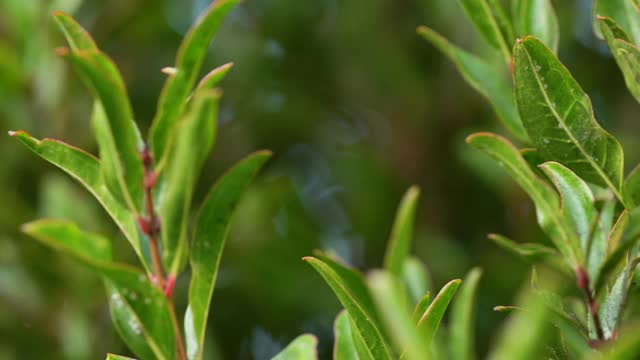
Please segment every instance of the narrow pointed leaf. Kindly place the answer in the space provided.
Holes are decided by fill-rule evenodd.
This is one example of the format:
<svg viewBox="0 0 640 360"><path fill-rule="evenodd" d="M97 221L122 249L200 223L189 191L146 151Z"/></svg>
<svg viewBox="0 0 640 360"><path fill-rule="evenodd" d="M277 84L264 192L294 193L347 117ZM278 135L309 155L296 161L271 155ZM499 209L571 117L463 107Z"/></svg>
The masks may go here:
<svg viewBox="0 0 640 360"><path fill-rule="evenodd" d="M483 151L498 161L535 203L538 222L541 227L568 262L572 268L582 263L584 258L577 235L573 233L561 214L558 196L550 186L539 178L531 169L516 148L507 140L497 135L489 133L478 133L468 137L466 142Z"/></svg>
<svg viewBox="0 0 640 360"><path fill-rule="evenodd" d="M621 189L623 165L623 151L617 140L599 126L594 117L590 99L568 71L545 45L534 37L527 37L517 42L515 49L515 96L521 118L531 140L535 146L547 160L558 161L573 170L579 177L588 182L611 188L622 202Z"/></svg>
<svg viewBox="0 0 640 360"><path fill-rule="evenodd" d="M535 243L518 243L502 235L496 234L491 234L487 236L502 248L520 256L530 262L535 263L554 257L559 257L557 251L541 244Z"/></svg>
<svg viewBox="0 0 640 360"><path fill-rule="evenodd" d="M98 50L98 49L91 35L79 24L70 16L60 11L53 12L54 19L64 35L70 47L73 51L86 50Z"/></svg>
<svg viewBox="0 0 640 360"><path fill-rule="evenodd" d="M415 214L420 190L416 187L411 187L405 194L398 208L395 219L384 260L384 265L385 269L398 278L402 278L404 265L410 250L411 243L413 235L413 230L415 219Z"/></svg>
<svg viewBox="0 0 640 360"><path fill-rule="evenodd" d="M608 240L616 240L611 238L611 234L614 223L614 218L617 202L614 198L609 200L605 201L595 220L595 224L593 226L587 261L587 268L592 283L594 287L600 271L607 257Z"/></svg>
<svg viewBox="0 0 640 360"><path fill-rule="evenodd" d="M499 2L495 0L459 0L467 17L486 41L494 48L502 53L507 64L511 62L511 45L515 39L512 26L506 15L504 10Z"/></svg>
<svg viewBox="0 0 640 360"><path fill-rule="evenodd" d="M431 358L430 350L427 342L423 341L411 319L407 299L403 296L405 292L398 278L387 272L382 271L378 271L371 274L368 282L379 312L386 327L387 331L390 335L399 353L403 354L403 359L412 360L426 360Z"/></svg>
<svg viewBox="0 0 640 360"><path fill-rule="evenodd" d="M109 294L112 319L120 335L131 350L142 359L173 359L175 355L175 339L167 301L163 293L157 288L153 286L145 274L130 266L110 262L110 252L106 252L107 243L98 236L80 231L74 224L62 221L46 220L42 220L23 225L23 231L42 242L60 249L82 261L96 270L103 276Z"/></svg>
<svg viewBox="0 0 640 360"><path fill-rule="evenodd" d="M633 208L640 206L640 165L637 165L627 177L624 184L624 193L625 201L630 204Z"/></svg>
<svg viewBox="0 0 640 360"><path fill-rule="evenodd" d="M431 280L425 265L417 258L413 256L409 256L404 263L403 272L403 279L411 300L413 304L417 304L431 287Z"/></svg>
<svg viewBox="0 0 640 360"><path fill-rule="evenodd" d="M211 71L204 77L201 80L198 84L194 93L198 93L204 89L214 89L217 85L227 74L234 64L232 63L227 63L216 68Z"/></svg>
<svg viewBox="0 0 640 360"><path fill-rule="evenodd" d="M448 306L459 287L462 281L460 279L456 279L449 282L442 288L420 319L417 328L420 332L422 341L428 344L431 344L441 321L445 313Z"/></svg>
<svg viewBox="0 0 640 360"><path fill-rule="evenodd" d="M450 354L452 359L467 360L471 360L475 358L473 323L473 306L476 291L482 272L479 268L474 268L468 273L463 282L459 293L453 304L451 315L451 323L449 329L449 345Z"/></svg>
<svg viewBox="0 0 640 360"><path fill-rule="evenodd" d="M634 0L595 0L593 8L594 14L593 20L594 22L594 29L597 35L602 38L603 36L601 29L598 23L598 17L607 17L611 18L619 24L621 29L625 32L630 35L633 44L640 47L640 16L638 16L638 5L634 4Z"/></svg>
<svg viewBox="0 0 640 360"><path fill-rule="evenodd" d="M556 162L546 162L540 166L541 168L553 182L561 197L561 206L564 216L572 226L574 231L579 237L582 250L585 254L589 251L589 246L592 233L592 227L595 221L597 212L594 202L595 198L589 186L573 172L561 164Z"/></svg>
<svg viewBox="0 0 640 360"><path fill-rule="evenodd" d="M102 167L106 183L110 190L117 198L134 211L141 208L143 196L143 170L139 152L142 142L133 115L124 84L116 67L107 56L97 51L80 51L69 53L62 53L73 65L95 94L97 100L101 103L105 117L104 121L96 125L96 136L100 149L100 155L103 160Z"/></svg>
<svg viewBox="0 0 640 360"><path fill-rule="evenodd" d="M417 326L423 314L425 313L431 302L431 296L430 292L426 292L424 295L416 305L414 309L413 316L412 318L415 325Z"/></svg>
<svg viewBox="0 0 640 360"><path fill-rule="evenodd" d="M368 347L363 338L354 320L349 316L350 325L352 333L352 337L355 349L358 356L358 359L363 360L376 360L373 353Z"/></svg>
<svg viewBox="0 0 640 360"><path fill-rule="evenodd" d="M521 121L513 98L511 77L507 74L505 69L488 63L482 59L453 45L446 39L431 29L423 26L418 29L418 33L423 37L430 42L452 61L456 66L461 75L469 85L481 94L488 100L507 129L519 138L523 140L527 140L527 135Z"/></svg>
<svg viewBox="0 0 640 360"><path fill-rule="evenodd" d="M379 327L380 323L371 296L364 280L360 274L337 263L312 257L305 257L304 260L310 264L324 279L331 288L347 311L356 327L351 331L357 330L355 337L360 336L366 347L374 359L391 359L390 352Z"/></svg>
<svg viewBox="0 0 640 360"><path fill-rule="evenodd" d="M195 83L211 41L218 29L223 19L239 1L235 0L221 0L213 2L186 35L178 51L175 68L175 74L170 75L166 81L159 99L157 111L150 132L150 141L152 152L158 160L164 158L172 132L174 132L177 121L183 111L184 104Z"/></svg>
<svg viewBox="0 0 640 360"><path fill-rule="evenodd" d="M269 151L261 151L250 156L236 165L217 182L204 201L197 218L192 242L191 257L192 276L189 288L189 305L186 312L185 319L186 347L189 359L201 359L207 319L222 253L233 213L243 193L262 166L271 155Z"/></svg>
<svg viewBox="0 0 640 360"><path fill-rule="evenodd" d="M354 342L348 313L344 310L342 310L334 322L334 339L335 339L333 351L333 360L359 360Z"/></svg>
<svg viewBox="0 0 640 360"><path fill-rule="evenodd" d="M169 156L163 181L158 185L162 194L158 200L158 212L162 221L162 255L165 266L173 277L185 266L187 257L188 236L187 232L193 192L201 169L213 145L215 138L217 113L219 94L210 90L206 90L196 94L191 109L184 117L176 130L176 139Z"/></svg>
<svg viewBox="0 0 640 360"><path fill-rule="evenodd" d="M516 35L520 37L530 35L536 36L555 52L557 51L559 40L559 27L557 15L550 0L515 0L512 2L513 10L514 26Z"/></svg>
<svg viewBox="0 0 640 360"><path fill-rule="evenodd" d="M599 17L598 19L601 30L605 40L618 65L622 72L627 87L636 100L640 102L640 49L633 45L631 40L628 36L612 19L604 17Z"/></svg>
<svg viewBox="0 0 640 360"><path fill-rule="evenodd" d="M132 213L113 197L108 190L100 173L100 161L82 150L57 140L49 139L37 140L24 131L10 132L15 137L31 150L44 159L60 168L85 187L100 203L125 235L147 269L149 269L150 260L143 255L138 228Z"/></svg>
<svg viewBox="0 0 640 360"><path fill-rule="evenodd" d="M298 337L287 346L284 350L271 359L274 360L318 360L317 349L317 345L318 341L316 337L310 334L306 334Z"/></svg>

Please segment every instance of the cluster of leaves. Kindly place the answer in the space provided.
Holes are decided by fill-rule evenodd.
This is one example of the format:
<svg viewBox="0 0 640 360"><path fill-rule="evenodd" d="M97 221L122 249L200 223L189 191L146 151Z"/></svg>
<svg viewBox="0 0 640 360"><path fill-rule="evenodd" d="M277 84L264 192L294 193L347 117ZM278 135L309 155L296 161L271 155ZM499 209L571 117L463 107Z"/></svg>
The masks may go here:
<svg viewBox="0 0 640 360"><path fill-rule="evenodd" d="M511 18L496 0L460 0L463 9L480 35L499 55L484 59L458 48L431 29L422 26L417 31L452 60L466 81L487 98L506 127L525 147L520 149L504 137L491 133L477 133L466 138L469 144L487 154L505 169L533 201L539 225L553 246L538 243L522 244L496 234L489 235L497 244L535 264L542 264L574 279L584 303L577 303L575 294L564 297L552 291L540 289L537 278L527 297L518 307L495 307L498 311L519 309L505 334L491 353L491 358L504 359L532 358L548 334L544 329L551 323L557 330L560 341L550 341L543 354L557 358L592 358L631 359L637 356L638 335L636 329L627 327L620 329L639 258L640 192L640 166L636 168L623 180L624 152L618 141L598 124L588 96L556 56L558 41L558 22L550 0L514 0ZM382 270L371 272L367 278L327 254L305 258L324 278L346 310L336 320L336 339L334 355L335 359L389 359L399 356L410 359L446 358L473 359L471 303L481 273L477 268L470 272L455 303L449 328L449 352L442 352L434 341L434 335L448 305L460 284L460 279L448 283L431 302L429 292L421 298L413 296L413 290L425 286L415 280L421 277L407 258L417 191L411 189L399 209ZM596 0L594 7L595 32L604 38L620 67L630 92L640 100L638 35L640 31L640 5L634 0ZM307 345L306 355L289 357L293 359L313 359L313 344L306 335L293 342L291 348Z"/></svg>
<svg viewBox="0 0 640 360"><path fill-rule="evenodd" d="M69 47L58 50L59 55L68 60L95 97L94 109L91 120L99 147L99 159L82 150L54 139L36 139L23 130L9 133L38 155L63 170L80 183L96 198L120 229L139 258L142 268L113 261L111 242L100 235L86 232L69 221L49 219L38 220L23 226L25 232L44 243L76 257L94 269L102 276L108 293L111 316L117 330L129 348L141 359L201 359L207 319L221 255L232 214L243 192L270 155L267 150L254 153L229 170L213 187L202 203L194 222L190 224L192 195L200 170L214 143L219 92L214 88L232 66L227 64L212 70L196 85L197 77L209 44L226 14L237 4L236 0L223 0L213 3L186 36L179 49L175 67L163 69L168 76L159 100L157 113L151 127L148 142L143 141L135 122L123 80L112 60L100 51L88 33L69 16L61 12L54 13L54 18L68 41ZM189 263L191 267L188 306L182 327L178 322L172 298L175 281Z"/></svg>

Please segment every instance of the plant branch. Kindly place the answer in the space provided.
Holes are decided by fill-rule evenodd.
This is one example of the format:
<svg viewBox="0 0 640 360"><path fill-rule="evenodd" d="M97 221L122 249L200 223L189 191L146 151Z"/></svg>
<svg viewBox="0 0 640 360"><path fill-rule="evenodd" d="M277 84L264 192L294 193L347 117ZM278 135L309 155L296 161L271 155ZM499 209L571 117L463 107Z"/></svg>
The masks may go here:
<svg viewBox="0 0 640 360"><path fill-rule="evenodd" d="M588 273L582 268L578 266L576 272L578 287L584 291L585 295L586 304L589 311L593 320L594 325L596 332L598 343L604 342L605 340L602 324L599 315L599 305L596 300L593 296L593 292L590 285L590 281ZM598 344L591 344L592 346Z"/></svg>
<svg viewBox="0 0 640 360"><path fill-rule="evenodd" d="M154 270L155 284L165 295L167 299L176 341L176 347L177 355L176 360L187 360L181 329L179 325L172 296L173 288L175 284L175 279L173 276L166 280L158 244L161 227L161 222L155 211L153 200L152 190L155 185L157 178L157 174L153 167L153 157L147 143L140 154L143 162L144 170L144 189L145 195L146 217L140 217L138 221L143 232L148 236Z"/></svg>

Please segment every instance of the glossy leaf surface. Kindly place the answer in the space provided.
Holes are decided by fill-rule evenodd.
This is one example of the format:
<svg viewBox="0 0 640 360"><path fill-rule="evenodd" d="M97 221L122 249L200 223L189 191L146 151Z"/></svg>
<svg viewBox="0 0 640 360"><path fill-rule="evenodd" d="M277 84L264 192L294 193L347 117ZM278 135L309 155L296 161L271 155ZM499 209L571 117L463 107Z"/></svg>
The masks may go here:
<svg viewBox="0 0 640 360"><path fill-rule="evenodd" d="M622 201L621 191L623 164L623 152L619 143L596 122L593 112L590 99L571 75L550 50L539 40L533 37L527 37L517 42L515 49L515 96L521 118L531 140L545 159L559 162L573 170L579 177L588 182L611 188Z"/></svg>
<svg viewBox="0 0 640 360"><path fill-rule="evenodd" d="M147 269L149 262L143 255L140 242L140 237L137 225L134 220L134 215L111 195L100 173L100 165L99 160L82 150L57 140L49 139L37 140L24 131L10 133L35 153L63 170L85 187L102 205L125 235Z"/></svg>
<svg viewBox="0 0 640 360"><path fill-rule="evenodd" d="M538 222L560 252L566 259L572 267L583 263L584 257L578 237L571 230L560 211L560 202L555 191L535 174L523 158L519 151L507 140L497 135L489 133L478 133L468 137L467 142L473 146L485 152L501 164L504 168L530 197L535 204Z"/></svg>
<svg viewBox="0 0 640 360"><path fill-rule="evenodd" d="M233 213L242 195L259 170L272 154L267 151L260 151L248 157L229 170L214 186L204 201L197 218L192 242L191 257L192 276L189 288L189 304L185 317L185 327L187 352L190 359L198 359L202 356L202 352L206 325L222 253Z"/></svg>

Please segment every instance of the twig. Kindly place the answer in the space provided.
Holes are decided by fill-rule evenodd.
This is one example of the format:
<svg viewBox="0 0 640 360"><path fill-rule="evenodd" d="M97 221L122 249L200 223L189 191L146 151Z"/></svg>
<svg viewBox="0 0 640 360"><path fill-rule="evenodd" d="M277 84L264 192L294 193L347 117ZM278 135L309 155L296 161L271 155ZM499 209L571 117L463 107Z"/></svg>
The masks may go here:
<svg viewBox="0 0 640 360"><path fill-rule="evenodd" d="M596 332L598 343L601 343L605 341L605 339L601 321L599 315L599 305L596 300L593 296L593 292L590 285L590 281L588 273L581 267L576 268L577 283L578 287L584 291L585 295L586 303L588 310L591 314ZM598 344L591 344L592 346Z"/></svg>

